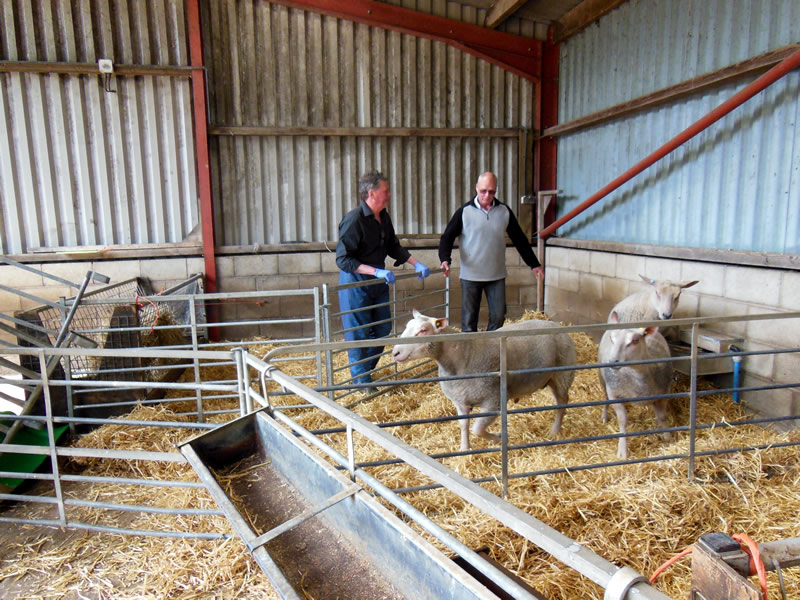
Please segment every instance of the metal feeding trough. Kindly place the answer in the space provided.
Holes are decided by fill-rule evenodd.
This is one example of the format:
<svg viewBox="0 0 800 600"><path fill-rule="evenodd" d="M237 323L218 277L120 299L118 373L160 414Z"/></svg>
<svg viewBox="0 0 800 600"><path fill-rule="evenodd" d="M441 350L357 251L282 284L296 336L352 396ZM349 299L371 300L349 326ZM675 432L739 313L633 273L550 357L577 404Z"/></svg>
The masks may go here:
<svg viewBox="0 0 800 600"><path fill-rule="evenodd" d="M699 328L697 334L697 341L698 351L701 358L697 363L698 375L707 375L726 374L734 371L734 361L728 356L717 357L712 354L728 353L737 348L734 344L741 344L744 340L740 337L731 336L703 328ZM680 341L669 343L671 355L675 357L686 357L691 356L691 329L680 329L679 334ZM673 364L676 370L690 376L690 365L688 361L680 361Z"/></svg>
<svg viewBox="0 0 800 600"><path fill-rule="evenodd" d="M450 599L495 599L499 598L384 507L362 488L322 459L278 424L263 410L238 419L180 445L180 450L193 467L282 598L414 599L425 598Z"/></svg>

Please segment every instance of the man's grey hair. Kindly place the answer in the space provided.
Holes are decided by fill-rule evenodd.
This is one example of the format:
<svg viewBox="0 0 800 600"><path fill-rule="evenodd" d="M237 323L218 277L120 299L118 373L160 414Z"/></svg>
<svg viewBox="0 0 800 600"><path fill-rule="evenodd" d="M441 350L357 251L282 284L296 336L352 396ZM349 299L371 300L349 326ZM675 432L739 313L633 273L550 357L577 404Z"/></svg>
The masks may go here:
<svg viewBox="0 0 800 600"><path fill-rule="evenodd" d="M358 187L360 200L364 202L367 198L370 190L377 190L380 186L381 181L386 181L388 185L388 179L380 172L371 172L366 174L365 174L360 178Z"/></svg>

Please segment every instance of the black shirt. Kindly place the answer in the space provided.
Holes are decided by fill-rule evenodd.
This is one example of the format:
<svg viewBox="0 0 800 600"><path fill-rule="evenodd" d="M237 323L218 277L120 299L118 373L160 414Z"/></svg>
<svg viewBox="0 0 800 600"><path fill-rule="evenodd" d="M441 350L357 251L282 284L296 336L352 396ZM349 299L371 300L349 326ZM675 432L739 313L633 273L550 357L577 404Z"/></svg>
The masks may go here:
<svg viewBox="0 0 800 600"><path fill-rule="evenodd" d="M358 207L352 210L345 215L339 225L339 240L337 244L336 259L337 266L344 272L355 272L359 265L363 263L377 268L384 268L385 259L387 255L395 259L394 266L398 266L408 261L411 255L406 249L402 247L395 233L391 219L385 208L381 213L381 223L376 219L368 205L362 201Z"/></svg>

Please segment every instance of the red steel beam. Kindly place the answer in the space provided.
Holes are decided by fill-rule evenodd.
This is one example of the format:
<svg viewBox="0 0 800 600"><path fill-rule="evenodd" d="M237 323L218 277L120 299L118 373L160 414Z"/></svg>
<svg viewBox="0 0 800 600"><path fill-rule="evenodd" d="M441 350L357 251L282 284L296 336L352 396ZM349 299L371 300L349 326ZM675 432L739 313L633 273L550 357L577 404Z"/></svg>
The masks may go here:
<svg viewBox="0 0 800 600"><path fill-rule="evenodd" d="M192 90L195 136L196 160L202 232L205 280L205 291L212 293L217 291L217 274L216 267L214 217L211 189L207 123L206 91L205 72L202 51L202 38L198 0L186 0L186 13L189 36ZM206 307L207 320L212 323L218 322L217 306L211 305ZM216 342L219 338L219 328L210 328L208 333L211 340Z"/></svg>
<svg viewBox="0 0 800 600"><path fill-rule="evenodd" d="M198 188L200 199L200 205L206 285L206 291L211 292L217 291L217 282L215 256L215 239L213 207L212 203L207 126L207 117L205 75L203 62L201 33L198 0L186 0L186 12L188 24L191 66L193 67L191 77L192 82L196 156L196 163L198 174Z"/></svg>
<svg viewBox="0 0 800 600"><path fill-rule="evenodd" d="M309 10L336 17L443 42L497 65L529 80L537 81L541 72L541 42L532 38L491 30L486 28L371 0L267 0L273 3L303 10Z"/></svg>
<svg viewBox="0 0 800 600"><path fill-rule="evenodd" d="M553 27L548 31L548 40L543 46L541 90L537 95L538 107L537 106L538 119L537 130L540 132L558 123L558 87L559 65L559 45L553 42ZM553 137L539 137L536 141L535 158L536 162L535 167L535 191L550 190L557 190L557 139ZM551 223L555 218L555 202L551 202L545 217L545 223Z"/></svg>
<svg viewBox="0 0 800 600"><path fill-rule="evenodd" d="M576 216L668 154L689 140L782 77L800 66L800 49L741 90L722 104L666 143L594 194L578 206L546 228L540 233L540 237L546 238L554 233L556 229Z"/></svg>

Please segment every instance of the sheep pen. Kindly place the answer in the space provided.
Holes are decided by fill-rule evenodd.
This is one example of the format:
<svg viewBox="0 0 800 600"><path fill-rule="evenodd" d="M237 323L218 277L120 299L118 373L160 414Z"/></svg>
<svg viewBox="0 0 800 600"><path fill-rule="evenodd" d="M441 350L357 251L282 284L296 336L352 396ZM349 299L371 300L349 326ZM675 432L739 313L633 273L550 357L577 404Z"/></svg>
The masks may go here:
<svg viewBox="0 0 800 600"><path fill-rule="evenodd" d="M685 461L654 462L510 480L508 501L620 566L628 565L646 576L707 532L746 533L759 542L800 536L798 488L800 473L796 448L784 447L698 458L694 482L688 481ZM52 530L30 526L14 527L17 543L3 550L0 580L34 579L24 598L179 598L234 597L246 599L278 597L239 540L186 540L73 531L58 540L49 540ZM603 598L603 590L448 491L436 489L404 494L408 501L471 548L489 546L493 558L551 599ZM353 410L373 422L392 422L456 414L436 382L398 387L355 406ZM616 460L614 439L510 452L509 472L526 472ZM174 451L173 445L195 435L193 431L108 424L76 440L76 446ZM130 502L215 508L210 496L203 489L150 490L122 485L99 485L89 493L108 502ZM87 474L167 478L156 470L170 469L169 479L196 480L192 469L183 464L71 458L64 468ZM752 425L734 428L717 427L698 433L697 448L764 445L800 439L799 432L781 434ZM390 428L391 433L429 455L458 450L458 422ZM601 406L568 408L559 439L616 433L616 422L600 425ZM509 442L521 444L549 439L552 418L549 410L509 419ZM746 417L726 392L704 396L698 407L698 423L725 422ZM476 478L499 473L498 453L442 458L443 463L465 477ZM681 433L670 443L655 435L631 440L632 457L688 452L688 435ZM675 565L657 580L656 587L672 598L688 598L691 578L688 560ZM406 464L372 467L370 471L391 487L411 487L429 483ZM577 371L570 393L571 404L603 400L596 369ZM189 420L175 413L192 408L190 403L135 408L127 418L139 420ZM184 531L232 531L223 516L181 517ZM104 520L157 530L164 515L103 514ZM334 421L318 410L292 409L292 417L309 430L331 427ZM580 364L596 363L597 346L586 334L572 334ZM654 419L646 407L630 407L631 429L653 428ZM553 405L550 393L542 390L512 404L512 408ZM669 414L674 425L688 423L688 399L673 400ZM383 450L357 440L359 461L377 461L387 458ZM800 592L800 572L785 570L784 583L790 597ZM234 379L233 368L217 367L204 374L204 380ZM279 368L290 375L308 374L308 364L282 363ZM326 443L341 451L346 443L342 434L325 434ZM275 404L296 404L296 396L274 397ZM236 400L220 400L215 408L235 408ZM681 379L672 391L688 391L688 381ZM500 496L500 483L485 483L487 489ZM777 589L777 575L770 573L769 589ZM33 509L43 513L54 509L44 504ZM259 357L271 346L251 349ZM482 449L491 445L479 438L474 444ZM214 415L214 420L227 420L231 415Z"/></svg>

